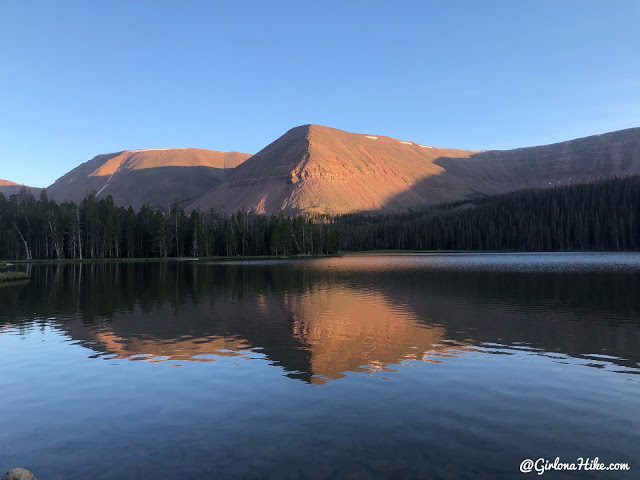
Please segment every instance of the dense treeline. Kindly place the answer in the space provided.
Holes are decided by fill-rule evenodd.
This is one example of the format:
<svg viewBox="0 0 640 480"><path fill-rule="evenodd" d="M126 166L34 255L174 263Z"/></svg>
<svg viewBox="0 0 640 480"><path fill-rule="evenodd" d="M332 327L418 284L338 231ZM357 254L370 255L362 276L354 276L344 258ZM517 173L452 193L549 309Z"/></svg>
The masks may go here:
<svg viewBox="0 0 640 480"><path fill-rule="evenodd" d="M99 200L91 193L78 205L71 203L56 204L48 199L44 189L37 200L27 190L7 199L0 193L0 259L80 259L231 256L317 254L338 252L341 242L335 231L330 231L327 222L318 218L253 215L240 212L228 214L211 210L205 213L196 211L187 216L179 203L174 203L167 212L152 209L146 204L137 213L133 209L116 206L111 197Z"/></svg>
<svg viewBox="0 0 640 480"><path fill-rule="evenodd" d="M507 250L530 251L597 250L640 250L640 175L621 178L613 178L592 183L543 189L525 190L437 207L423 211L381 216L357 214L344 216L335 223L343 239L343 249L352 251L382 249L447 250Z"/></svg>
<svg viewBox="0 0 640 480"><path fill-rule="evenodd" d="M165 212L143 206L140 211L116 206L111 197L99 200L92 193L78 205L71 203L58 204L49 200L45 190L37 200L26 190L7 199L0 193L0 259L79 259L285 255L334 253L341 251L389 249L440 250L640 250L640 175L620 179L616 178L588 184L522 191L399 214L355 214L336 217L320 216L295 217L255 215L238 212L195 211L187 215L176 202Z"/></svg>

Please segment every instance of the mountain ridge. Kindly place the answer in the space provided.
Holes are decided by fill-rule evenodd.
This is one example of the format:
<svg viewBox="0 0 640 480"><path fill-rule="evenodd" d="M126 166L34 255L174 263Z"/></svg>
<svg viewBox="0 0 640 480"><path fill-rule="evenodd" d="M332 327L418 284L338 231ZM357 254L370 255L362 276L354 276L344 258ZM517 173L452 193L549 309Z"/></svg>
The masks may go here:
<svg viewBox="0 0 640 480"><path fill-rule="evenodd" d="M17 184L17 183L2 179L0 179L0 186L17 186L20 184Z"/></svg>
<svg viewBox="0 0 640 480"><path fill-rule="evenodd" d="M97 197L111 195L116 204L137 209L147 202L155 207L175 201L184 202L192 199L223 180L229 170L246 160L251 155L238 152L224 152L195 148L169 149L150 149L128 150L98 155L68 172L47 188L47 192L51 198L57 201L69 201L80 202L86 195L95 190Z"/></svg>
<svg viewBox="0 0 640 480"><path fill-rule="evenodd" d="M67 172L46 189L49 198L59 202L69 201L80 202L93 190L99 199L111 195L116 204L137 209L145 204L164 209L176 200L189 211L197 208L272 214L282 211L286 214L341 214L362 211L400 211L482 195L493 195L526 188L546 188L558 185L588 182L604 177L640 174L640 128L632 128L543 145L503 150L466 150L437 147L375 134L348 132L311 123L292 128L254 155L238 152L224 152L195 148L158 148L125 150L98 155ZM23 186L7 180L0 180L0 192L8 196L19 192ZM40 188L26 187L36 195Z"/></svg>
<svg viewBox="0 0 640 480"><path fill-rule="evenodd" d="M20 193L23 187L32 193L37 194L41 189L37 187L28 186L3 179L0 179L0 193L8 197L12 195Z"/></svg>
<svg viewBox="0 0 640 480"><path fill-rule="evenodd" d="M224 181L187 206L187 210L212 208L233 211L239 210L271 214L282 211L286 214L311 213L343 214L358 211L400 211L427 205L459 200L476 195L491 195L526 188L542 188L557 185L591 181L604 176L640 173L640 128L629 129L545 145L506 150L485 150L475 151L436 147L379 135L346 132L338 129L311 124L292 128L230 173Z"/></svg>

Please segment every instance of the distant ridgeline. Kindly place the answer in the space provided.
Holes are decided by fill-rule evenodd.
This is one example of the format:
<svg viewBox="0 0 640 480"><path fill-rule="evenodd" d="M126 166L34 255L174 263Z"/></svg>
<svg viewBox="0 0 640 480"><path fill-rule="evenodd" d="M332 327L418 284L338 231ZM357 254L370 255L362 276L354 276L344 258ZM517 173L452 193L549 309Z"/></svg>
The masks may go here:
<svg viewBox="0 0 640 480"><path fill-rule="evenodd" d="M0 194L0 259L79 259L235 256L318 254L380 249L443 250L518 250L523 251L560 250L640 250L640 175L582 184L544 189L523 190L500 195L481 197L404 213L359 213L340 216L318 215L287 217L282 214L270 216L239 212L230 214L211 210L204 212L196 210L187 215L176 201L167 214L144 205L137 213L131 208L117 207L111 197L99 200L91 193L78 205L70 202L59 204L49 201L43 189L38 200L27 190L8 198Z"/></svg>

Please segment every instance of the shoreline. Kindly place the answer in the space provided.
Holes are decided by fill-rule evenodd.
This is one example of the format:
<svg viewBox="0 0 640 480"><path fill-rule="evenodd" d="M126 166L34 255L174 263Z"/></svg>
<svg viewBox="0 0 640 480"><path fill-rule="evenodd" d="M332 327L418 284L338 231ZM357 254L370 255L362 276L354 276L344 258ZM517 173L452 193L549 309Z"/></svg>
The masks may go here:
<svg viewBox="0 0 640 480"><path fill-rule="evenodd" d="M23 259L17 260L0 260L0 267L15 265L40 264L69 264L98 263L123 263L180 262L191 263L237 261L266 260L300 260L322 258L333 258L343 256L343 252L339 254L287 255L266 255L244 256L222 256L200 257L165 257L159 258L155 257L145 258L113 258L91 259L39 259L27 260Z"/></svg>
<svg viewBox="0 0 640 480"><path fill-rule="evenodd" d="M379 250L353 251L344 251L336 254L290 255L221 256L201 257L125 258L79 259L68 259L0 260L0 268L13 265L42 264L67 264L100 263L132 263L175 262L191 262L196 263L215 262L260 261L265 260L280 261L303 260L325 258L338 258L348 256L428 254L432 255L445 254L538 254L545 253L549 254L574 253L640 253L638 250L541 250L537 251L523 250L404 250L381 249Z"/></svg>
<svg viewBox="0 0 640 480"><path fill-rule="evenodd" d="M7 272L0 272L0 282L4 283L5 282L11 282L15 281L28 280L30 279L30 275L24 272L20 271L11 271Z"/></svg>

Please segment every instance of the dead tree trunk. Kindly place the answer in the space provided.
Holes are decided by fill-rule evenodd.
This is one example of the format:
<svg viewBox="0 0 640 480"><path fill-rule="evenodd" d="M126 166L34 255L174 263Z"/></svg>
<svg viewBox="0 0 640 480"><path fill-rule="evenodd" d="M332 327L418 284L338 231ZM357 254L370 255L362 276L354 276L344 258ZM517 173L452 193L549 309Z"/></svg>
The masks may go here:
<svg viewBox="0 0 640 480"><path fill-rule="evenodd" d="M61 253L59 244L55 230L50 219L48 221L53 240L56 253L58 259L61 259Z"/></svg>
<svg viewBox="0 0 640 480"><path fill-rule="evenodd" d="M26 257L27 260L32 260L31 252L28 246L28 244L17 225L18 224L14 224L22 240L25 249Z"/></svg>
<svg viewBox="0 0 640 480"><path fill-rule="evenodd" d="M79 259L82 259L82 251L81 232L80 223L79 206L75 206L77 207L77 219L78 237L79 255Z"/></svg>

